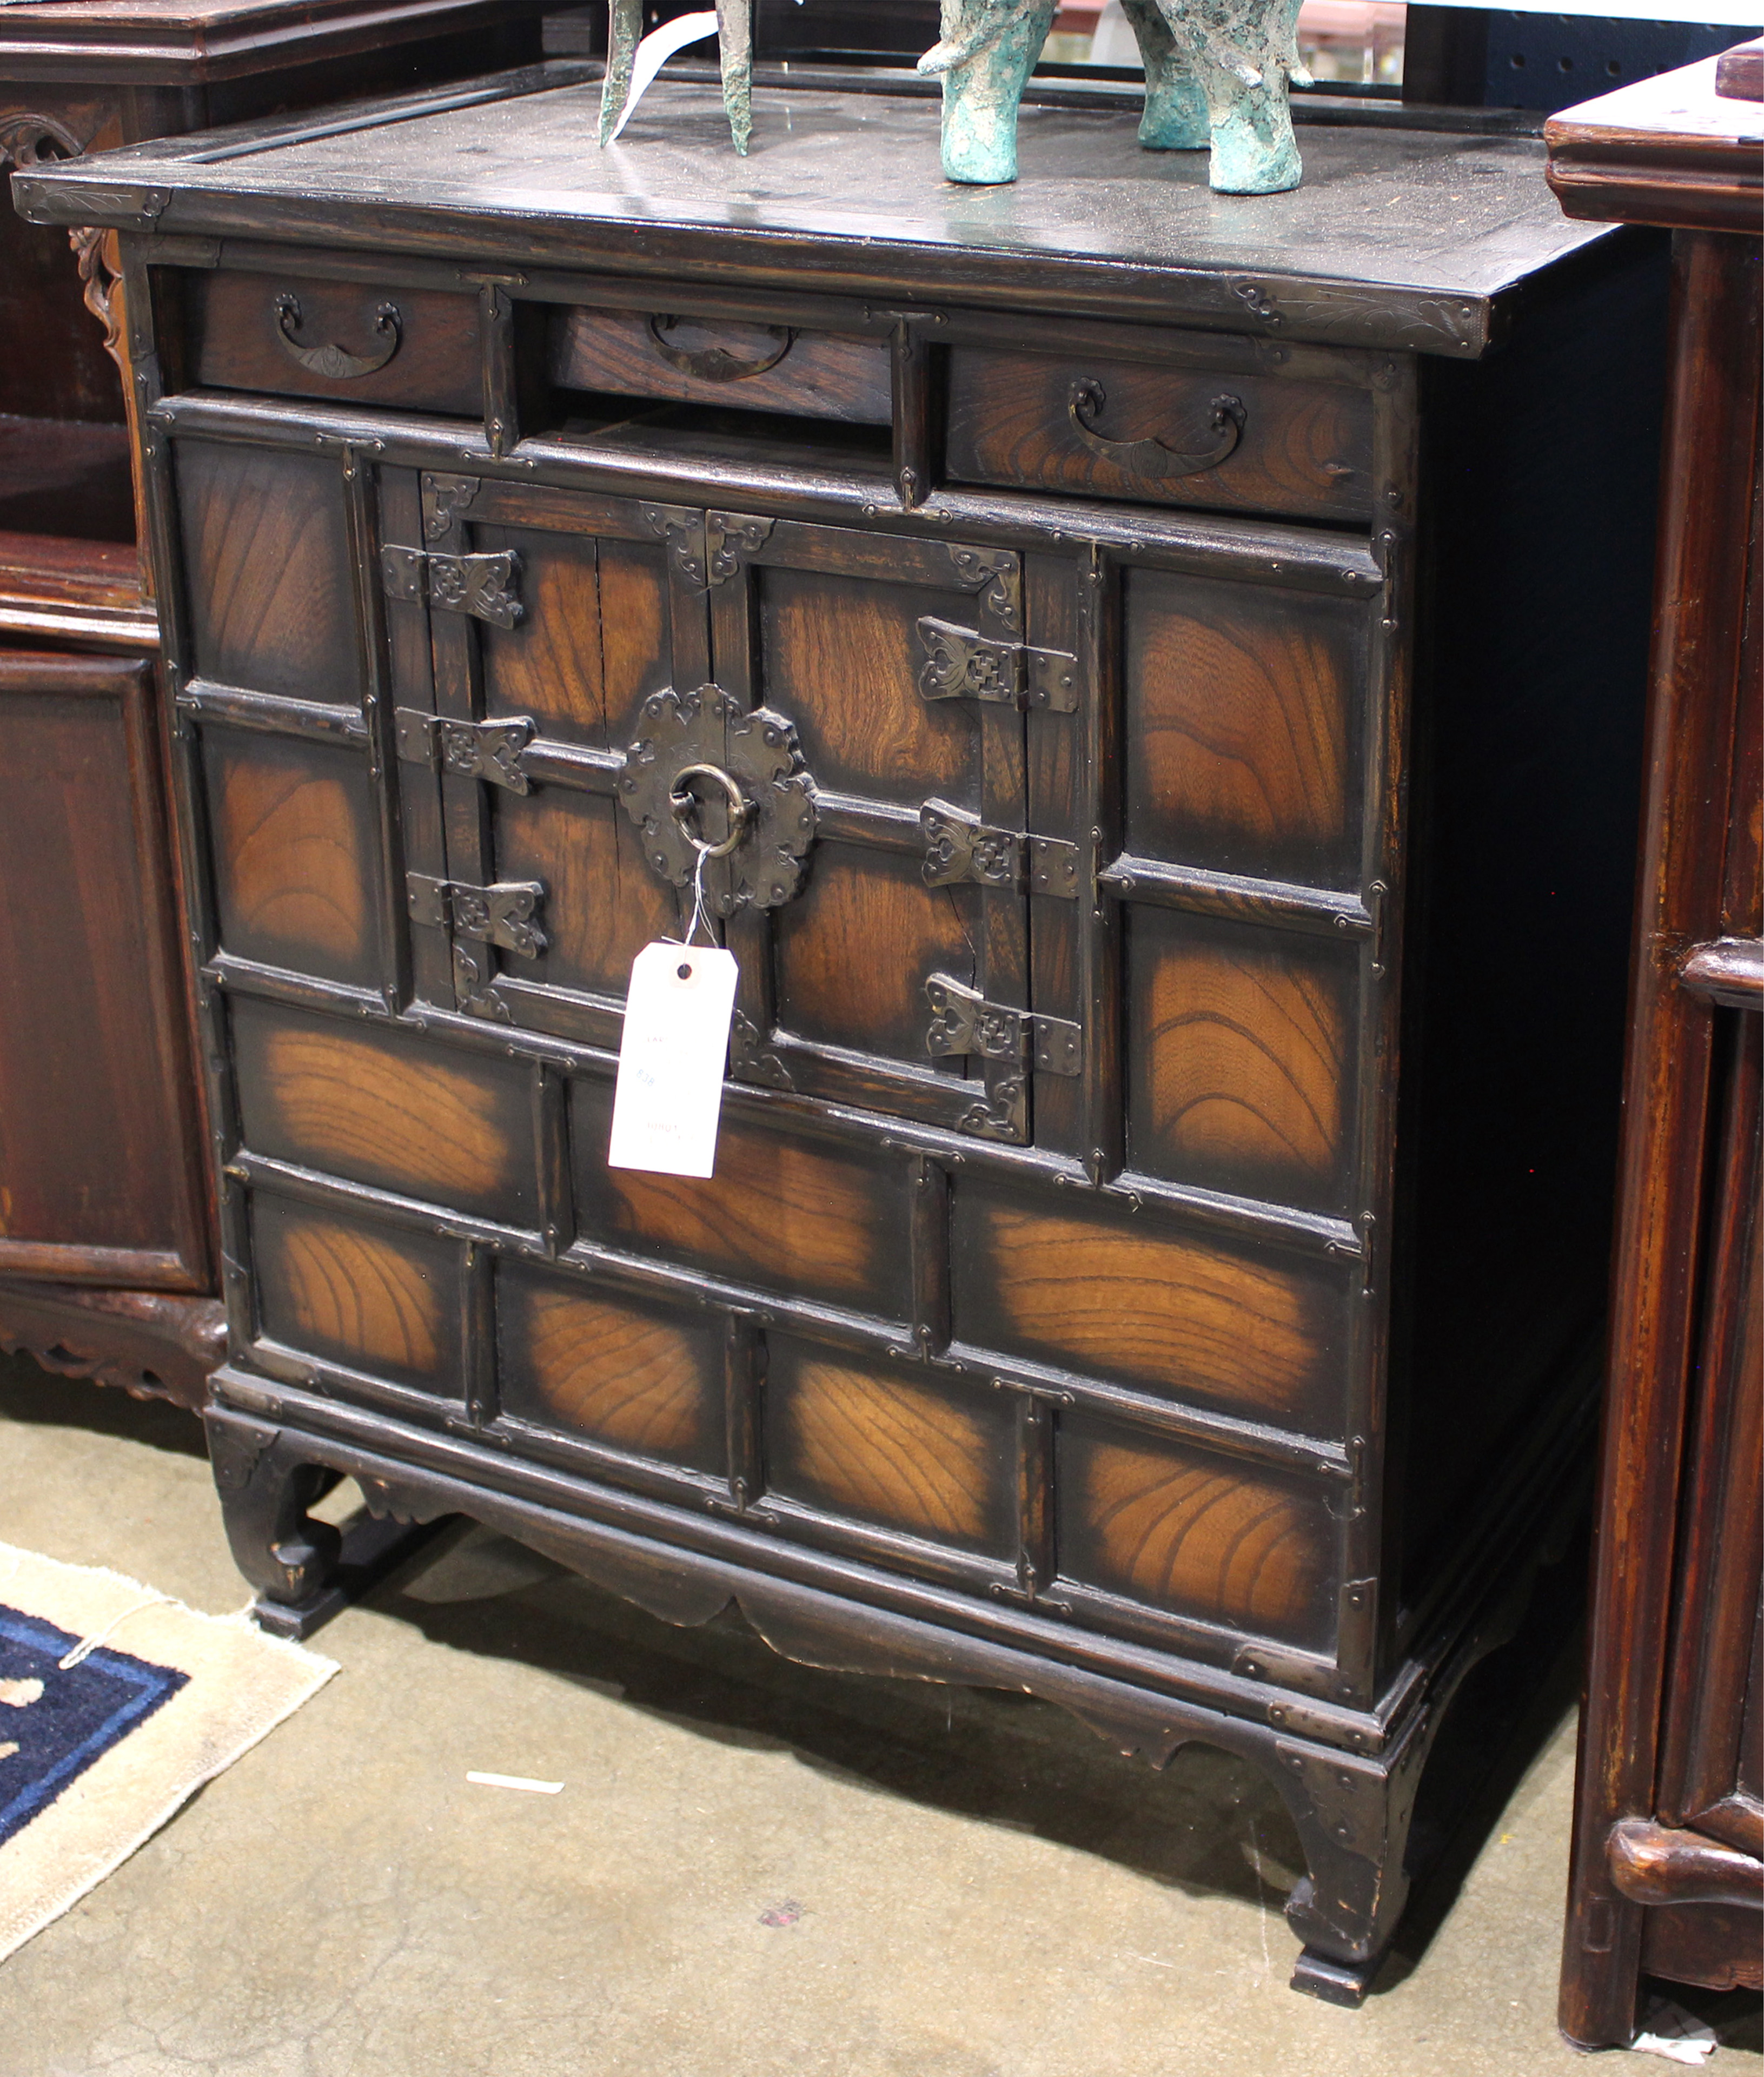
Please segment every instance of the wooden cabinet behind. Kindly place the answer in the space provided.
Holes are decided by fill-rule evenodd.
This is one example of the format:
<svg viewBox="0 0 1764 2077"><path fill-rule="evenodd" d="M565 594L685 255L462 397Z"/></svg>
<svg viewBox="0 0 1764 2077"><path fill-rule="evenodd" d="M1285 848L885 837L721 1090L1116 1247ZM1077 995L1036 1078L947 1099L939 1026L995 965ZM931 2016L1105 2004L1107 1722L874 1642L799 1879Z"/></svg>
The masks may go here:
<svg viewBox="0 0 1764 2077"><path fill-rule="evenodd" d="M51 1366L198 1402L222 1347L213 1217L165 780L165 734L152 575L138 549L123 287L114 234L85 224L43 228L24 222L0 198L0 1348L27 1347ZM220 4L165 11L127 0L79 9L26 1L0 19L0 173L349 94L389 93L538 57L541 5L523 0L410 0L389 9L273 5L243 18ZM326 285L285 313L286 336L264 332L256 362L204 365L205 381L310 389L300 344L347 322ZM236 816L268 814L262 780L235 795ZM463 341L471 403L479 381L476 341ZM217 313L214 328L243 343L260 337ZM227 277L235 296L250 293L251 276ZM418 336L402 366L431 355Z"/></svg>
<svg viewBox="0 0 1764 2077"><path fill-rule="evenodd" d="M1759 49L1756 45L1560 114L1549 126L1551 181L1570 215L1675 227L1671 365L1616 1252L1591 1638L1561 2000L1562 2030L1584 2047L1629 2043L1643 1974L1720 1988L1760 1984L1764 1883L1764 1359L1759 1090L1764 951L1761 941L1760 461L1761 318Z"/></svg>

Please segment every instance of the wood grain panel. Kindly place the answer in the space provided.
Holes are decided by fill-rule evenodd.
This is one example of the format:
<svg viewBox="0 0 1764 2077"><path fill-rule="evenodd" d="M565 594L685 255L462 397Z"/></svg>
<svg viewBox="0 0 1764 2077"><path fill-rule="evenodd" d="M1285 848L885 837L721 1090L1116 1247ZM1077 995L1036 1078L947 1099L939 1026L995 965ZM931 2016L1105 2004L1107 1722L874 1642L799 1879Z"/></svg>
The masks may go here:
<svg viewBox="0 0 1764 2077"><path fill-rule="evenodd" d="M1334 1534L1322 1501L1296 1484L1250 1473L1242 1465L1141 1439L1108 1425L1068 1416L1062 1420L1059 1445L1059 1537L1062 1571L1068 1575L1179 1614L1315 1648L1327 1646Z"/></svg>
<svg viewBox="0 0 1764 2077"><path fill-rule="evenodd" d="M362 986L376 979L377 948L368 884L372 839L362 760L346 752L210 730L206 739L222 941L226 949L242 956Z"/></svg>
<svg viewBox="0 0 1764 2077"><path fill-rule="evenodd" d="M253 1253L264 1332L289 1347L401 1381L447 1389L459 1396L460 1324L456 1251L430 1237L380 1230L349 1217L287 1204L260 1194L252 1210Z"/></svg>
<svg viewBox="0 0 1764 2077"><path fill-rule="evenodd" d="M639 709L647 696L672 683L671 641L665 560L663 550L609 539L601 542L599 552L601 618L599 629L607 747L622 749L638 736Z"/></svg>
<svg viewBox="0 0 1764 2077"><path fill-rule="evenodd" d="M534 1179L527 1077L503 1061L458 1055L332 1022L241 1001L233 1011L245 1138L250 1149L392 1191L523 1225L531 1223Z"/></svg>
<svg viewBox="0 0 1764 2077"><path fill-rule="evenodd" d="M475 418L483 416L481 355L476 297L242 273L215 272L195 276L198 381L206 385L329 398L347 404L397 406ZM384 348L385 337L374 328L377 311L389 302L400 313L400 335L396 350L381 368L349 378L323 376L303 367L289 352L279 333L275 299L285 290L297 295L302 318L296 335L303 345L339 345L348 353L369 358Z"/></svg>
<svg viewBox="0 0 1764 2077"><path fill-rule="evenodd" d="M1067 359L976 348L956 348L951 355L948 452L950 473L955 478L1217 509L1336 519L1365 518L1372 506L1371 393L1338 385L1175 368L1137 362ZM1101 382L1106 399L1096 429L1112 441L1162 439L1175 447L1195 447L1205 439L1211 400L1223 393L1237 396L1246 410L1236 449L1217 468L1148 483L1088 446L1071 423L1067 406L1071 385L1080 378Z"/></svg>
<svg viewBox="0 0 1764 2077"><path fill-rule="evenodd" d="M721 1463L721 1359L710 1333L516 1267L504 1267L498 1277L504 1409L514 1416L571 1431L637 1454L714 1470Z"/></svg>
<svg viewBox="0 0 1764 2077"><path fill-rule="evenodd" d="M780 1026L794 1035L931 1065L925 1041L930 1017L924 987L931 973L942 970L972 985L977 968L975 939L980 929L976 889L929 889L915 860L824 842L818 847L805 890L777 914L774 955Z"/></svg>
<svg viewBox="0 0 1764 2077"><path fill-rule="evenodd" d="M537 959L510 962L522 979L616 997L622 1002L635 954L655 938L679 934L681 920L676 893L644 863L639 831L615 801L543 787L525 797L501 792L495 797L493 826L497 877L506 880L538 879L547 889L543 914L548 948Z"/></svg>
<svg viewBox="0 0 1764 2077"><path fill-rule="evenodd" d="M568 388L700 402L723 409L749 409L857 422L888 425L892 415L889 351L886 342L869 338L798 331L773 366L755 373L717 381L695 376L672 366L659 350L647 314L577 308L554 319L552 380ZM735 364L754 365L776 356L782 341L771 328L734 320L682 317L664 328L666 345L692 355L718 349Z"/></svg>
<svg viewBox="0 0 1764 2077"><path fill-rule="evenodd" d="M471 529L472 552L514 552L519 559L522 618L512 630L481 625L479 642L486 716L528 716L542 735L603 747L606 737L601 645L596 634L601 613L596 541L593 538L511 527L475 527Z"/></svg>
<svg viewBox="0 0 1764 2077"><path fill-rule="evenodd" d="M1130 1154L1134 1168L1225 1192L1346 1213L1350 1163L1348 1122L1353 1084L1355 963L1351 951L1333 944L1130 907Z"/></svg>
<svg viewBox="0 0 1764 2077"><path fill-rule="evenodd" d="M955 1301L959 1337L1241 1412L1250 1417L1326 1434L1339 1426L1342 1306L1338 1273L1296 1264L1279 1268L1222 1246L1088 1217L1048 1215L1019 1208L966 1184L956 1191Z"/></svg>
<svg viewBox="0 0 1764 2077"><path fill-rule="evenodd" d="M361 689L339 463L334 459L181 439L177 445L177 477L198 671L204 676L252 689L339 704L359 698Z"/></svg>
<svg viewBox="0 0 1764 2077"><path fill-rule="evenodd" d="M1125 577L1128 843L1134 852L1225 871L1342 886L1357 884L1360 689L1364 676L1365 610L1355 604L1142 570Z"/></svg>
<svg viewBox="0 0 1764 2077"><path fill-rule="evenodd" d="M610 1092L582 1083L575 1088L577 1190L585 1222L615 1245L701 1267L738 1279L901 1317L909 1308L905 1172L863 1155L722 1120L714 1179L702 1180L609 1169L605 1165Z"/></svg>
<svg viewBox="0 0 1764 2077"><path fill-rule="evenodd" d="M967 705L957 700L927 703L917 688L926 656L915 631L917 618L929 616L973 626L973 602L968 597L770 568L761 573L764 697L797 722L806 764L822 786L915 805L934 794L975 807L979 786L979 730Z"/></svg>
<svg viewBox="0 0 1764 2077"><path fill-rule="evenodd" d="M153 665L146 659L0 650L0 1255L10 1273L201 1291L209 1280L203 1168L168 834L164 824Z"/></svg>
<svg viewBox="0 0 1764 2077"><path fill-rule="evenodd" d="M1009 1403L996 1394L988 1401L954 1384L922 1382L822 1354L773 1336L768 1389L769 1484L781 1494L934 1540L976 1548L1003 1548L1012 1534L1015 1435Z"/></svg>

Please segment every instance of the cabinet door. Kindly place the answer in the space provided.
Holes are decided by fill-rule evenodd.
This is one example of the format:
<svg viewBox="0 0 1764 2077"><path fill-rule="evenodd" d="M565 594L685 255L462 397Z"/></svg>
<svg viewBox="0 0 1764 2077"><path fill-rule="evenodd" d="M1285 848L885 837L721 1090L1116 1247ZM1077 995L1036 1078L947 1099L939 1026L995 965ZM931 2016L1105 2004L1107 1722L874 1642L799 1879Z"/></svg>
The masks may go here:
<svg viewBox="0 0 1764 2077"><path fill-rule="evenodd" d="M1075 846L1033 839L1026 827L1025 714L1038 703L1075 712L1075 657L1030 639L1017 552L431 474L423 479L422 543L386 540L381 552L398 710L400 782L418 995L476 1014L614 1047L631 959L645 942L684 934L698 901L742 969L730 1072L736 1079L1014 1142L1029 1137L1031 1074L1077 1072L1078 1027L1034 1016L1030 997L1028 896L1039 874L1076 884Z"/></svg>
<svg viewBox="0 0 1764 2077"><path fill-rule="evenodd" d="M198 1292L208 1285L208 1247L187 1006L173 914L174 893L153 703L153 666L144 659L17 652L0 656L0 882L10 897L0 907L0 1271L15 1276Z"/></svg>

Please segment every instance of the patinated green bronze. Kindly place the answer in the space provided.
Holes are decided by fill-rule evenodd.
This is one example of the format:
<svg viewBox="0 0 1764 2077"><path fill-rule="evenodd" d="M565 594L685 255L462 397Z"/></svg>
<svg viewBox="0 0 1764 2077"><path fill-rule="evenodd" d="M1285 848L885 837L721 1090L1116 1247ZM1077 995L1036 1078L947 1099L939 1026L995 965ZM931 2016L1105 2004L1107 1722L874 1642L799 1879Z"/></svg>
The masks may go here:
<svg viewBox="0 0 1764 2077"><path fill-rule="evenodd" d="M752 0L715 0L723 101L737 152L746 156L751 134ZM604 146L612 139L630 94L635 54L643 35L643 0L609 0L608 55L600 110L599 141Z"/></svg>
<svg viewBox="0 0 1764 2077"><path fill-rule="evenodd" d="M1139 139L1151 149L1211 149L1210 179L1213 189L1231 193L1273 193L1297 185L1302 172L1288 103L1288 82L1310 83L1297 60L1295 33L1300 0L1122 0L1144 60L1147 94ZM942 78L943 85L943 169L950 180L969 183L1005 183L1017 177L1016 130L1020 98L1051 23L1057 0L942 0L941 41L919 62L920 73Z"/></svg>

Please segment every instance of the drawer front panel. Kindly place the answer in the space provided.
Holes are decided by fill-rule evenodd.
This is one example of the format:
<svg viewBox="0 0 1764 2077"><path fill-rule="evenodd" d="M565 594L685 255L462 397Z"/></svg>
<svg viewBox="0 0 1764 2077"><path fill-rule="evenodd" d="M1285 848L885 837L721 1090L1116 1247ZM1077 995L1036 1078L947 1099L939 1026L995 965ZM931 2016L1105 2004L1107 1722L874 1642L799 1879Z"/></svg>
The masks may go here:
<svg viewBox="0 0 1764 2077"><path fill-rule="evenodd" d="M398 407L474 418L482 417L483 378L477 298L406 289L383 289L349 282L289 279L280 275L220 272L193 277L197 379L206 386L334 399L339 403Z"/></svg>
<svg viewBox="0 0 1764 2077"><path fill-rule="evenodd" d="M608 1168L605 1161L610 1122L610 1091L602 1084L575 1085L572 1120L580 1220L584 1237L748 1283L898 1319L910 1316L907 1254L901 1243L909 1220L907 1177L899 1166L862 1151L760 1129L725 1118L720 1131L715 1178L704 1180Z"/></svg>
<svg viewBox="0 0 1764 2077"><path fill-rule="evenodd" d="M243 1140L251 1151L384 1190L524 1227L534 1227L536 1199L530 1073L509 1062L453 1053L403 1034L356 1029L341 1022L241 1001L232 1014Z"/></svg>
<svg viewBox="0 0 1764 2077"><path fill-rule="evenodd" d="M1358 885L1362 836L1365 719L1371 612L1365 602L1159 571L1129 569L1122 581L1127 849L1213 871L1332 887Z"/></svg>
<svg viewBox="0 0 1764 2077"><path fill-rule="evenodd" d="M566 389L648 398L885 426L892 418L890 360L885 341L727 319L579 308L553 318L551 379Z"/></svg>
<svg viewBox="0 0 1764 2077"><path fill-rule="evenodd" d="M521 1263L504 1262L497 1270L497 1284L501 1407L505 1416L645 1459L717 1474L724 1466L722 1360L720 1335L703 1321L645 1307Z"/></svg>
<svg viewBox="0 0 1764 2077"><path fill-rule="evenodd" d="M458 1245L427 1235L381 1229L342 1211L293 1204L260 1190L252 1198L252 1231L260 1327L265 1336L284 1347L411 1388L458 1399L462 1371L462 1312Z"/></svg>
<svg viewBox="0 0 1764 2077"><path fill-rule="evenodd" d="M769 1336L764 1401L769 1491L828 1513L913 1535L926 1541L1007 1558L1014 1552L1016 1536L1016 1449L1011 1407L1005 1396L946 1376L896 1367L885 1371L847 1352L818 1347L776 1333Z"/></svg>
<svg viewBox="0 0 1764 2077"><path fill-rule="evenodd" d="M1350 1216L1359 1048L1359 949L1350 943L1130 904L1126 906L1128 1155L1134 1171L1225 1193Z"/></svg>
<svg viewBox="0 0 1764 2077"><path fill-rule="evenodd" d="M1059 1542L1063 1575L1174 1614L1321 1652L1333 1645L1337 1527L1320 1495L1298 1480L1254 1471L1209 1453L1154 1441L1105 1420L1069 1415L1062 1419L1058 1447Z"/></svg>
<svg viewBox="0 0 1764 2077"><path fill-rule="evenodd" d="M220 942L224 951L240 957L357 986L373 986L379 976L381 959L375 895L375 812L364 760L359 752L210 726L203 732Z"/></svg>
<svg viewBox="0 0 1764 2077"><path fill-rule="evenodd" d="M1209 509L1354 522L1372 513L1371 406L1369 392L1337 384L1094 359L957 347L951 354L946 461L953 479ZM1193 464L1228 446L1214 466Z"/></svg>
<svg viewBox="0 0 1764 2077"><path fill-rule="evenodd" d="M1342 1272L1329 1266L1208 1241L1119 1217L1044 1211L965 1182L954 1192L954 1313L958 1340L1155 1392L1175 1402L1221 1409L1250 1420L1326 1437L1341 1432L1349 1322Z"/></svg>
<svg viewBox="0 0 1764 2077"><path fill-rule="evenodd" d="M339 705L359 701L364 687L340 466L335 458L264 451L242 445L181 439L176 447L176 472L196 675L246 689Z"/></svg>

